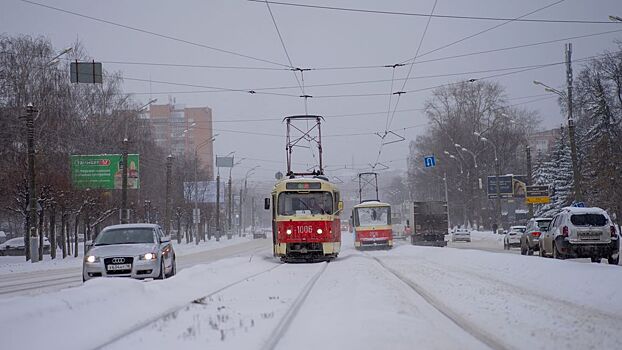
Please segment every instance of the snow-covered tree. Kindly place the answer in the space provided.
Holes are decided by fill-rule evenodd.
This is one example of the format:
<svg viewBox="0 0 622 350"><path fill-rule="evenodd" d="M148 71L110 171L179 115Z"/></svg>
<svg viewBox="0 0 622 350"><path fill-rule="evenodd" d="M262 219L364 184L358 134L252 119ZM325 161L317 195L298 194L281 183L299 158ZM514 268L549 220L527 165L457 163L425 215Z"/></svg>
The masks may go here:
<svg viewBox="0 0 622 350"><path fill-rule="evenodd" d="M561 128L560 133L557 138L553 151L549 156L539 161L534 168L533 175L533 180L535 185L547 185L551 187L551 203L536 206L535 211L535 215L540 216L551 217L561 208L571 204L573 199L573 187L574 183L573 179L572 164L569 139L566 128Z"/></svg>

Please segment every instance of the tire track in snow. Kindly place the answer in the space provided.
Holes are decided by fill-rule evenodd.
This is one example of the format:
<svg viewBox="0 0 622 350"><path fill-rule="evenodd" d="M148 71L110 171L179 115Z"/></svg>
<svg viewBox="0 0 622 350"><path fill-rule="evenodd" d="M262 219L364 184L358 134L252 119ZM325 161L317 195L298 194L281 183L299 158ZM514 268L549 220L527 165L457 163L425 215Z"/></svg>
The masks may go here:
<svg viewBox="0 0 622 350"><path fill-rule="evenodd" d="M388 266L376 257L375 257L364 254L374 260L384 269L420 296L426 301L435 309L445 316L461 329L488 346L493 349L505 350L510 348L496 339L493 335L477 327L471 322L449 308L431 293L430 293L418 284L407 278L397 271Z"/></svg>

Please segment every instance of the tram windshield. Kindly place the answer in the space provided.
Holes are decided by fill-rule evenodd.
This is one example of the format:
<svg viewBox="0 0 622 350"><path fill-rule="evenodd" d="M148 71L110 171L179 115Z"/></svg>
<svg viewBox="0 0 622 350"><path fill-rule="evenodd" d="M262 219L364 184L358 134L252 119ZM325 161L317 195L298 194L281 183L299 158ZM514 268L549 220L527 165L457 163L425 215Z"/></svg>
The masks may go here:
<svg viewBox="0 0 622 350"><path fill-rule="evenodd" d="M331 192L309 192L305 193L293 192L281 192L278 197L278 215L305 215L328 214L333 214L333 198Z"/></svg>
<svg viewBox="0 0 622 350"><path fill-rule="evenodd" d="M390 216L390 207L364 207L360 208L356 208L356 218L355 226L362 227L374 226L387 225L391 225Z"/></svg>

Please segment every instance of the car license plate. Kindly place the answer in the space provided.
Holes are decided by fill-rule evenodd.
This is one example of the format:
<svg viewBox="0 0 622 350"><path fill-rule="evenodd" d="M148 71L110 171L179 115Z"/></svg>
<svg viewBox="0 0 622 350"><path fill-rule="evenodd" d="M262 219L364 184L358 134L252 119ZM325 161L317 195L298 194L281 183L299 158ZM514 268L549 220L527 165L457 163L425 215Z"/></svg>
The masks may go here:
<svg viewBox="0 0 622 350"><path fill-rule="evenodd" d="M591 231L587 232L579 232L579 235L580 239L584 239L591 240L599 239L601 235L601 232L595 231Z"/></svg>
<svg viewBox="0 0 622 350"><path fill-rule="evenodd" d="M113 265L108 265L107 268L108 271L127 270L130 270L131 268L131 264L117 264Z"/></svg>

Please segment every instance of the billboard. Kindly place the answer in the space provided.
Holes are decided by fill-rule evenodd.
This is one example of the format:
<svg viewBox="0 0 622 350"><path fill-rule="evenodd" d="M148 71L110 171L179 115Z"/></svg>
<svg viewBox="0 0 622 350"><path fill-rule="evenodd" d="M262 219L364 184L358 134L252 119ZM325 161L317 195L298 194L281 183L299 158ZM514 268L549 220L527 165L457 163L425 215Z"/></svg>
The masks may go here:
<svg viewBox="0 0 622 350"><path fill-rule="evenodd" d="M73 187L80 189L122 189L122 155L118 154L104 154L100 155L70 155L71 176ZM128 189L138 189L140 186L139 171L140 167L138 154L128 154Z"/></svg>
<svg viewBox="0 0 622 350"><path fill-rule="evenodd" d="M184 182L184 198L187 203L209 203L216 204L216 181L200 181L198 182ZM226 184L221 183L220 190L220 203L224 204L225 193L224 189Z"/></svg>
<svg viewBox="0 0 622 350"><path fill-rule="evenodd" d="M526 194L526 175L499 175L499 193L501 198L525 198ZM488 176L487 189L489 199L497 199L497 182L495 176Z"/></svg>
<svg viewBox="0 0 622 350"><path fill-rule="evenodd" d="M537 185L535 186L527 186L526 195L525 199L527 204L545 204L550 203L549 189L549 185Z"/></svg>
<svg viewBox="0 0 622 350"><path fill-rule="evenodd" d="M221 157L217 156L216 159L216 166L217 168L224 167L228 167L230 168L234 166L234 157Z"/></svg>

